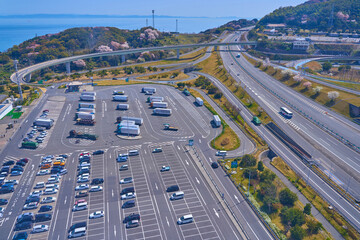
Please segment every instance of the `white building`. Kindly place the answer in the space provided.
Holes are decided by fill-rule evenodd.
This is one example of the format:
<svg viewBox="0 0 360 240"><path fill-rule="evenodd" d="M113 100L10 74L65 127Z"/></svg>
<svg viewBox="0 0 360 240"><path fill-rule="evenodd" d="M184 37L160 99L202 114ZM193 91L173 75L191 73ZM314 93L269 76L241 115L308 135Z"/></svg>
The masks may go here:
<svg viewBox="0 0 360 240"><path fill-rule="evenodd" d="M0 119L1 119L7 115L13 108L12 104L0 104Z"/></svg>
<svg viewBox="0 0 360 240"><path fill-rule="evenodd" d="M302 50L306 51L309 47L310 46L310 42L305 40L306 39L295 39L297 40L293 42L293 49L296 50Z"/></svg>

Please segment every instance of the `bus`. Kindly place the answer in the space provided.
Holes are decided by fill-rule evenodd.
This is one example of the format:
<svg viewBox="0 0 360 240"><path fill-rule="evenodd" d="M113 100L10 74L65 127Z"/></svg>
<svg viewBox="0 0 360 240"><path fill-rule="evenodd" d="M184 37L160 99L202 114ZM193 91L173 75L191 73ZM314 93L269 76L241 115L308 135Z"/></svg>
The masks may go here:
<svg viewBox="0 0 360 240"><path fill-rule="evenodd" d="M285 107L281 107L280 110L280 114L281 114L285 117L290 119L291 117L292 119L293 113L286 108Z"/></svg>

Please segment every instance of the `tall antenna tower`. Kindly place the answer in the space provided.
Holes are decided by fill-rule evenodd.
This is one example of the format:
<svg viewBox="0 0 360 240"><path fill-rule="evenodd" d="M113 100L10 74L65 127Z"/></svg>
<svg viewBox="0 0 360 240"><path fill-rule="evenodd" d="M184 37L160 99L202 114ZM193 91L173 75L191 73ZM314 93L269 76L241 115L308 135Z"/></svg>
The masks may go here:
<svg viewBox="0 0 360 240"><path fill-rule="evenodd" d="M21 102L23 100L23 96L21 87L19 78L18 73L18 67L17 69L18 60L14 60L14 66L16 73L16 77L19 91L20 97Z"/></svg>
<svg viewBox="0 0 360 240"><path fill-rule="evenodd" d="M329 19L329 27L332 28L333 27L334 17L334 4L333 2L332 7Z"/></svg>
<svg viewBox="0 0 360 240"><path fill-rule="evenodd" d="M146 19L146 27L148 27L148 19Z"/></svg>
<svg viewBox="0 0 360 240"><path fill-rule="evenodd" d="M152 10L152 18L153 24L153 28L155 28L154 15L155 10Z"/></svg>
<svg viewBox="0 0 360 240"><path fill-rule="evenodd" d="M176 34L178 31L178 19L176 19Z"/></svg>

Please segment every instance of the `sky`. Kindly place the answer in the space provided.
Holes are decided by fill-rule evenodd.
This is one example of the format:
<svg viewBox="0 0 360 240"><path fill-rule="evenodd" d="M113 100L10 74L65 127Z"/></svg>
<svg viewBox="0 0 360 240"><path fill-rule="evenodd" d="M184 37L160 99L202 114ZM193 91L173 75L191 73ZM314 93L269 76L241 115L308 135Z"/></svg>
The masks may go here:
<svg viewBox="0 0 360 240"><path fill-rule="evenodd" d="M305 0L176 0L121 0L60 0L56 1L52 0L0 0L0 15L15 15L38 14L80 14L103 15L150 15L153 8L156 15L180 16L217 17L225 17L234 16L244 18L260 18L279 7L292 6L305 2Z"/></svg>

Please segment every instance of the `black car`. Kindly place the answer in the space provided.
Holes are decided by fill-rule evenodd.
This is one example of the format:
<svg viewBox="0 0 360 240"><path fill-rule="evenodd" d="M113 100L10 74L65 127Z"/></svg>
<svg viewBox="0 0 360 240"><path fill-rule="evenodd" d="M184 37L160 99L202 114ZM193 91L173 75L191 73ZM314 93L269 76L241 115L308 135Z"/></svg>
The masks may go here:
<svg viewBox="0 0 360 240"><path fill-rule="evenodd" d="M215 169L219 167L219 164L216 162L212 162L211 166L214 170Z"/></svg>
<svg viewBox="0 0 360 240"><path fill-rule="evenodd" d="M62 155L59 155L59 157L62 157L66 159L67 157L68 159L68 155L64 154L60 154Z"/></svg>
<svg viewBox="0 0 360 240"><path fill-rule="evenodd" d="M11 169L11 172L15 171L19 171L24 172L24 171L23 167L16 165Z"/></svg>
<svg viewBox="0 0 360 240"><path fill-rule="evenodd" d="M40 200L40 196L31 196L27 197L27 198L25 202L25 204L27 204L31 202L38 202L39 203L41 199Z"/></svg>
<svg viewBox="0 0 360 240"><path fill-rule="evenodd" d="M14 230L16 231L30 229L33 227L33 223L29 221L28 222L24 222L16 224Z"/></svg>
<svg viewBox="0 0 360 240"><path fill-rule="evenodd" d="M78 222L80 223L76 223L71 226L68 231L69 232L70 232L76 229L76 228L87 227L87 223L85 222Z"/></svg>
<svg viewBox="0 0 360 240"><path fill-rule="evenodd" d="M8 161L4 163L3 162L3 166L9 166L14 164L16 162L12 160L10 160Z"/></svg>
<svg viewBox="0 0 360 240"><path fill-rule="evenodd" d="M18 161L16 164L16 166L21 166L22 167L26 165L26 163L22 161Z"/></svg>
<svg viewBox="0 0 360 240"><path fill-rule="evenodd" d="M94 185L101 184L105 181L104 180L103 178L96 178L92 180L91 185Z"/></svg>
<svg viewBox="0 0 360 240"><path fill-rule="evenodd" d="M33 222L34 218L34 214L29 212L30 213L21 214L23 215L18 216L16 223L19 224L25 222Z"/></svg>
<svg viewBox="0 0 360 240"><path fill-rule="evenodd" d="M58 168L54 168L50 170L51 175L52 174L56 174L60 172L62 170Z"/></svg>
<svg viewBox="0 0 360 240"><path fill-rule="evenodd" d="M23 158L18 161L21 161L27 163L28 163L29 159L27 158Z"/></svg>
<svg viewBox="0 0 360 240"><path fill-rule="evenodd" d="M135 207L135 200L129 200L131 201L127 201L123 203L122 208L128 208Z"/></svg>
<svg viewBox="0 0 360 240"><path fill-rule="evenodd" d="M179 189L178 185L173 185L169 187L168 187L166 191L169 192L179 191Z"/></svg>
<svg viewBox="0 0 360 240"><path fill-rule="evenodd" d="M129 188L125 188L121 191L120 195L123 195L131 192L134 193L135 191L134 187L127 187Z"/></svg>
<svg viewBox="0 0 360 240"><path fill-rule="evenodd" d="M10 171L10 167L9 166L5 166L1 168L0 172L5 172L9 173Z"/></svg>
<svg viewBox="0 0 360 240"><path fill-rule="evenodd" d="M42 214L36 214L35 217L35 222L42 222L51 220L52 216L51 214L44 213Z"/></svg>
<svg viewBox="0 0 360 240"><path fill-rule="evenodd" d="M2 187L0 190L0 194L5 194L9 193L14 192L14 188L12 187L13 188L9 187Z"/></svg>
<svg viewBox="0 0 360 240"><path fill-rule="evenodd" d="M39 212L47 212L52 210L54 208L52 206L48 205L44 205L40 207Z"/></svg>
<svg viewBox="0 0 360 240"><path fill-rule="evenodd" d="M15 234L13 238L13 240L26 240L28 237L28 233L26 232L19 232Z"/></svg>
<svg viewBox="0 0 360 240"><path fill-rule="evenodd" d="M0 199L0 205L4 205L8 204L8 200L6 199Z"/></svg>
<svg viewBox="0 0 360 240"><path fill-rule="evenodd" d="M97 155L104 154L104 151L102 150L96 150L98 151L94 151L93 154L93 155Z"/></svg>
<svg viewBox="0 0 360 240"><path fill-rule="evenodd" d="M123 223L125 223L129 222L133 220L140 220L140 214L135 213L131 213L131 214L125 217L123 221Z"/></svg>

